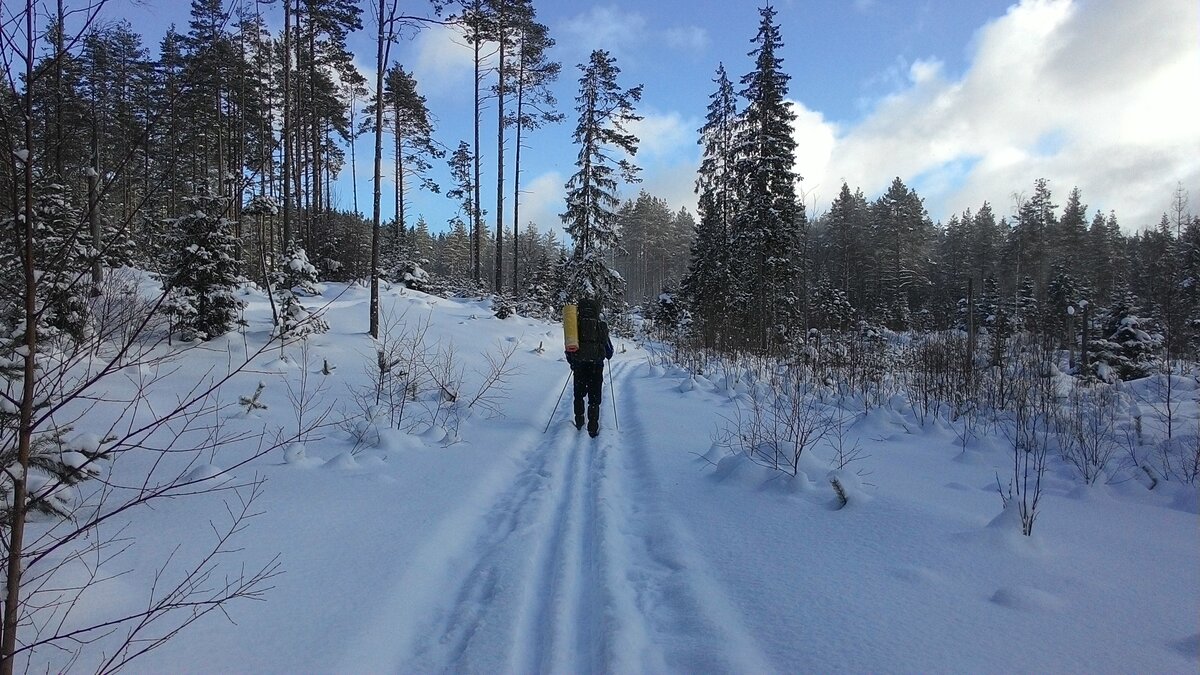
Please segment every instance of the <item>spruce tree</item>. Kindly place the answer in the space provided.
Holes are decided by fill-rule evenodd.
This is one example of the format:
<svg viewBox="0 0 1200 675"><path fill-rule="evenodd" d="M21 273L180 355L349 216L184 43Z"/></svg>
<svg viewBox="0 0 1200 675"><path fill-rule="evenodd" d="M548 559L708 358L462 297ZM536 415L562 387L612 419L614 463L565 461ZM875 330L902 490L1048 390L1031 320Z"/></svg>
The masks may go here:
<svg viewBox="0 0 1200 675"><path fill-rule="evenodd" d="M574 298L594 297L604 306L620 302L625 282L605 261L605 254L617 252L616 208L620 202L617 195L618 179L628 183L638 182L638 168L627 158L613 159L614 152L622 152L631 157L636 154L638 139L626 130L626 124L642 119L634 111L633 105L640 100L642 86L623 90L617 83L618 68L613 57L606 51L594 50L587 64L579 64L583 74L579 81L580 89L576 99L579 118L573 138L579 149L576 164L577 171L566 183L566 211L561 215L567 232L574 240L575 246L570 265L568 295Z"/></svg>
<svg viewBox="0 0 1200 675"><path fill-rule="evenodd" d="M742 96L747 103L734 139L739 198L739 207L734 217L731 241L732 265L739 306L739 324L745 327L748 347L765 352L776 341L786 340L786 334L798 321L801 310L797 289L801 282L799 265L800 231L806 225L803 203L797 199L796 188L800 177L794 170L795 142L791 132L795 114L787 100L789 75L782 71L782 58L777 54L783 44L773 7L759 9L761 19L758 32L752 42L757 45L749 54L755 58L755 69L742 78Z"/></svg>
<svg viewBox="0 0 1200 675"><path fill-rule="evenodd" d="M876 273L880 294L878 306L885 314L889 327L900 331L911 327L912 310L920 304L920 295L928 286L928 247L933 231L920 197L897 177L893 181L887 192L872 204L876 253Z"/></svg>
<svg viewBox="0 0 1200 675"><path fill-rule="evenodd" d="M839 194L831 204L825 220L827 226L826 237L830 254L827 261L830 282L843 292L854 306L868 306L866 281L868 277L866 264L871 244L868 217L868 204L861 190L852 191L844 181Z"/></svg>
<svg viewBox="0 0 1200 675"><path fill-rule="evenodd" d="M698 197L699 220L691 246L689 267L683 281L683 295L706 347L716 347L719 335L728 334L727 317L733 304L733 277L731 273L730 238L736 201L734 137L737 121L735 92L723 66L719 64L714 81L718 87L711 96L704 126L699 129L702 158L695 186Z"/></svg>
<svg viewBox="0 0 1200 675"><path fill-rule="evenodd" d="M275 273L274 290L279 309L280 319L277 328L280 335L291 338L304 336L309 334L326 332L329 328L328 323L318 316L313 315L301 302L301 296L317 296L320 292L317 283L317 270L310 262L305 251L297 242L293 241L288 244L284 252L280 269Z"/></svg>
<svg viewBox="0 0 1200 675"><path fill-rule="evenodd" d="M189 211L172 223L177 239L177 252L165 286L169 292L168 311L174 321L174 328L184 340L211 340L226 333L241 322L238 315L244 304L233 292L242 281L237 253L238 243L232 232L233 223L226 215L230 206L229 198L212 194L202 187L197 193L184 199L184 206Z"/></svg>

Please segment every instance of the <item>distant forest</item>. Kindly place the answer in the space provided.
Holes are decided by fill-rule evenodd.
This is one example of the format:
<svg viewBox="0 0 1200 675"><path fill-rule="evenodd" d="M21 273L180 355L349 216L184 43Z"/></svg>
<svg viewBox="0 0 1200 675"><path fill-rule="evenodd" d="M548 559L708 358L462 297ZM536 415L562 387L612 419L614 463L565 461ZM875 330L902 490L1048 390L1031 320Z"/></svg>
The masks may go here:
<svg viewBox="0 0 1200 675"><path fill-rule="evenodd" d="M676 338L723 351L786 353L805 343L811 330L850 330L866 324L896 331L961 329L1049 331L1065 343L1070 312L1112 323L1114 311L1137 318L1142 330L1174 354L1190 353L1200 306L1200 225L1180 184L1156 229L1123 234L1116 213L1089 213L1085 195L1038 177L1005 204L975 204L941 224L932 222L919 195L899 177L875 200L846 184L826 212L808 215L800 196L787 81L776 53L784 41L772 9L764 7L746 73L734 82L719 65L705 122L697 137L704 156L695 181L699 207L694 215L644 191L622 201L620 188L637 182L636 139L623 128L635 115L641 87L621 88L614 58L600 50L584 65L576 102L579 169L564 188L566 239L557 236L559 223L520 223L521 133L568 117L548 89L562 71L547 55L554 42L529 0L493 0L431 5L427 19L402 15L393 1L365 11L357 2L287 2L267 8L286 29L273 34L259 4L194 0L186 32L169 31L152 53L127 21L100 24L91 16L68 16L77 33L63 31L63 17L35 12L34 32L6 34L7 81L1 131L6 147L0 182L8 231L17 235L26 215L36 218L35 269L51 260L97 276L101 267L135 266L177 280L182 251L197 244L195 226L182 227L204 200L209 226L226 233L230 277L271 287L294 242L322 279L403 283L434 292L496 293L499 305L546 316L580 293L600 294L613 312L636 306L673 324ZM498 136L496 144L440 139L411 72L388 57L390 43L431 21L457 23L477 56L476 128ZM373 136L378 160L372 203L335 209L334 179L354 167L354 138ZM379 80L369 83L353 62L345 38L363 27L378 33ZM432 225L408 206L413 190L442 191L461 208L450 223ZM5 302L22 296L20 235L3 241ZM498 171L494 209L485 199L479 168L484 156ZM448 162L454 185L437 186L427 177L433 162ZM379 202L393 200L397 217L381 221ZM52 306L82 322L60 292ZM485 99L495 119L481 119ZM383 195L382 175L395 182Z"/></svg>

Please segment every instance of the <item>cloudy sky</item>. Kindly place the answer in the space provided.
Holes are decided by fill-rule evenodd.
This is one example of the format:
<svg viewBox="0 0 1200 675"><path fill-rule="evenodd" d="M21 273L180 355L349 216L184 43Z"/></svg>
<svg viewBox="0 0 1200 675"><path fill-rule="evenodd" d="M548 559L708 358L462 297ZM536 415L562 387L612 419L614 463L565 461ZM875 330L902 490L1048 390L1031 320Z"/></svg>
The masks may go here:
<svg viewBox="0 0 1200 675"><path fill-rule="evenodd" d="M1156 224L1179 183L1190 193L1193 211L1200 212L1200 8L1196 0L915 0L778 0L775 5L785 44L782 54L796 113L797 164L809 213L824 212L844 181L873 199L897 176L918 191L935 221L989 201L999 214L1012 214L1014 200L1045 176L1061 205L1072 187L1079 186L1090 212L1115 210L1126 232ZM534 0L540 19L558 42L552 56L564 64L556 90L567 122L532 134L524 154L522 221L558 227L564 183L573 170L574 97L581 64L593 49L607 49L616 57L623 86L644 85L638 126L643 183L627 190L630 197L640 188L694 211L693 179L700 152L696 140L718 62L736 79L753 67L748 52L760 18L755 3L727 0L621 0L595 3L570 0ZM471 51L448 29L437 27L396 45L396 58L413 71L437 121L437 137L450 148L471 137ZM153 25L173 19L186 26L181 3L154 0L138 10L147 44L158 43ZM495 110L484 114L484 206L495 212ZM413 203L435 229L442 227L455 208L445 198L424 196ZM361 67L373 75L372 14L366 13L367 30L353 38ZM368 203L368 172L360 169L360 204ZM339 188L343 205L351 204L349 175ZM442 162L435 178L449 182Z"/></svg>

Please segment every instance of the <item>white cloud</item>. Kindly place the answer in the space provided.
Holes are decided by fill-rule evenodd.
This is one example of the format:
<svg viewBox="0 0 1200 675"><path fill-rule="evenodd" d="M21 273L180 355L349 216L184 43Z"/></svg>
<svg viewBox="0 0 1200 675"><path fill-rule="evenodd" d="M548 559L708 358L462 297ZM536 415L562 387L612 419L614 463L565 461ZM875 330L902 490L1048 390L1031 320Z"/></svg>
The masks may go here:
<svg viewBox="0 0 1200 675"><path fill-rule="evenodd" d="M702 123L697 119L685 119L677 112L660 113L640 111L644 119L626 124L627 130L639 139L638 155L636 161L674 155L684 149L691 150L696 144L696 130Z"/></svg>
<svg viewBox="0 0 1200 675"><path fill-rule="evenodd" d="M641 14L621 10L613 6L594 6L586 12L566 21L563 29L573 37L566 42L579 48L580 52L587 53L594 49L604 49L612 51L620 51L627 47L639 43L646 28L646 20Z"/></svg>
<svg viewBox="0 0 1200 675"><path fill-rule="evenodd" d="M637 192L641 190L666 201L673 211L685 206L695 217L697 210L697 197L694 191L694 187L698 165L695 161L682 161L658 169L642 183L625 187L623 197L627 199L636 198Z"/></svg>
<svg viewBox="0 0 1200 675"><path fill-rule="evenodd" d="M586 12L566 21L562 29L572 37L564 42L578 53L585 54L595 49L603 49L615 54L622 60L631 58L636 49L651 45L663 45L677 50L699 52L708 48L710 38L706 30L694 25L681 25L664 28L650 27L642 14L610 6L593 6Z"/></svg>
<svg viewBox="0 0 1200 675"><path fill-rule="evenodd" d="M962 79L949 80L936 60L917 61L908 67L907 84L874 104L864 121L852 127L838 130L800 106L796 130L806 190L815 180L826 203L835 196L842 179L872 195L881 192L896 175L918 189L936 219L990 200L1002 215L1010 210L1009 194L1030 190L1036 177L1048 178L1060 204L1072 186L1079 186L1092 209L1115 209L1123 225L1130 229L1156 223L1178 181L1200 193L1200 127L1193 118L1200 105L1200 35L1200 6L1192 0L1129 3L1118 0L1025 0L977 32L972 63ZM834 141L823 166L823 141L831 133Z"/></svg>
<svg viewBox="0 0 1200 675"><path fill-rule="evenodd" d="M793 125L793 135L797 148L795 169L803 179L800 188L805 197L806 204L812 207L812 199L825 200L831 199L836 195L841 183L842 177L829 175L830 165L836 141L837 127L824 119L820 112L809 110L801 102L791 101L793 111L797 117Z"/></svg>
<svg viewBox="0 0 1200 675"><path fill-rule="evenodd" d="M471 81L473 70L473 50L459 28L449 25L433 26L422 31L413 39L412 69L421 93L429 97L455 96L468 98L472 96Z"/></svg>
<svg viewBox="0 0 1200 675"><path fill-rule="evenodd" d="M538 175L522 184L521 208L521 228L530 222L536 223L540 231L556 230L562 235L562 223L560 215L565 208L564 196L565 192L564 185L566 181L565 177L557 171L550 171Z"/></svg>
<svg viewBox="0 0 1200 675"><path fill-rule="evenodd" d="M702 51L709 45L709 35L704 29L696 26L681 26L667 29L664 33L666 44L674 48L692 51Z"/></svg>

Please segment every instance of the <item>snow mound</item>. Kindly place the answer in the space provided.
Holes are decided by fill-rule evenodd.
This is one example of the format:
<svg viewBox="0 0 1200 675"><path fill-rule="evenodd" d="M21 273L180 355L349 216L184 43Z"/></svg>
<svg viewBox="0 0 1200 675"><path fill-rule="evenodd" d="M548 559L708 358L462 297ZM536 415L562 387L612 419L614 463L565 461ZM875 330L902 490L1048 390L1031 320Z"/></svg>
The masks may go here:
<svg viewBox="0 0 1200 675"><path fill-rule="evenodd" d="M428 443L433 444L445 444L450 433L444 428L437 425L430 425L417 435Z"/></svg>
<svg viewBox="0 0 1200 675"><path fill-rule="evenodd" d="M991 597L990 601L998 605L1019 611L1038 612L1056 612L1062 610L1066 603L1056 595L1036 588L1023 586L999 588Z"/></svg>
<svg viewBox="0 0 1200 675"><path fill-rule="evenodd" d="M943 583L943 578L936 572L926 567L914 566L905 566L891 570L892 575L901 580L917 585L931 585Z"/></svg>
<svg viewBox="0 0 1200 675"><path fill-rule="evenodd" d="M350 470L358 468L359 464L349 452L343 452L326 461L323 465L324 468L336 470Z"/></svg>
<svg viewBox="0 0 1200 675"><path fill-rule="evenodd" d="M308 457L307 450L305 443L296 442L289 445L284 449L284 460L287 464L304 467L322 464L322 461L318 458Z"/></svg>
<svg viewBox="0 0 1200 675"><path fill-rule="evenodd" d="M184 477L184 482L197 482L209 480L222 475L224 470L212 464L201 464L190 470Z"/></svg>

